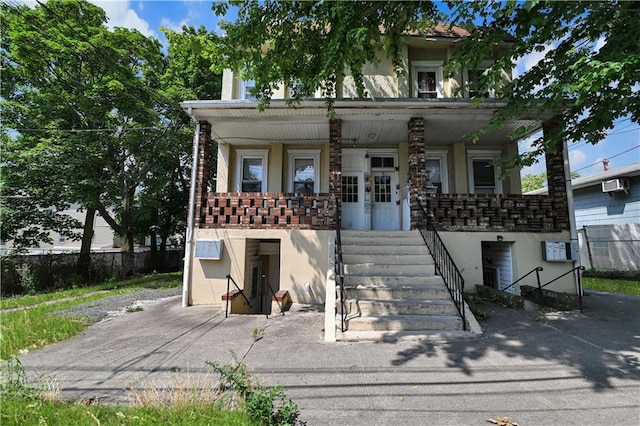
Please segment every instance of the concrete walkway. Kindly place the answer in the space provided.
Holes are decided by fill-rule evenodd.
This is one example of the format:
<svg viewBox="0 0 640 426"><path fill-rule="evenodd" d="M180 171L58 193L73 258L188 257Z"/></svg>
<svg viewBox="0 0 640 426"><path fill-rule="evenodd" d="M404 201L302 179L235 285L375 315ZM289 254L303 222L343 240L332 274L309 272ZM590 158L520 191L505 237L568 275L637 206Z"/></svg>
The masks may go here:
<svg viewBox="0 0 640 426"><path fill-rule="evenodd" d="M585 297L585 313L541 313L517 311L490 304L480 305L489 315L489 319L481 323L486 332L482 337L456 340L383 343L324 343L322 339L323 313L300 305L283 317L237 316L226 319L220 309L202 306L181 308L179 297L144 307L144 311L108 320L90 327L83 335L19 357L27 370L57 381L65 398L95 398L102 403L128 401L126 387L165 386L185 378L193 382L215 379L205 361L230 362L234 351L265 384L283 384L289 397L299 404L303 420L311 425L486 425L487 419L505 415L521 425L575 425L640 424L640 298L592 293ZM255 329L264 329L264 337L254 343L253 334Z"/></svg>

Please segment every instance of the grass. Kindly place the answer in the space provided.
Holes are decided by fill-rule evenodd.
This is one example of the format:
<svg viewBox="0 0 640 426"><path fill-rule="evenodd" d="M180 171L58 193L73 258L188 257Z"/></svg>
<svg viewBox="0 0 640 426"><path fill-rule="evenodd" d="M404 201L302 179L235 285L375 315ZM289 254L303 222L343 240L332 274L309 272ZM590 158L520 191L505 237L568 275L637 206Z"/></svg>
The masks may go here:
<svg viewBox="0 0 640 426"><path fill-rule="evenodd" d="M636 296L640 296L640 282L638 281L616 279L612 279L589 277L583 277L583 285L584 289L606 292L623 294Z"/></svg>
<svg viewBox="0 0 640 426"><path fill-rule="evenodd" d="M240 411L232 411L221 409L215 404L192 404L176 407L159 407L155 406L141 407L125 407L102 405L87 405L57 401L49 401L40 399L26 400L6 398L2 402L2 409L0 413L0 422L3 426L28 424L67 425L156 425L160 424L181 425L222 425L239 426L254 425L247 413Z"/></svg>
<svg viewBox="0 0 640 426"><path fill-rule="evenodd" d="M119 289L133 291L143 288L168 288L179 287L182 283L182 272L173 272L175 273L154 274L138 277L132 279L115 281L110 280L100 284L54 292L8 298L0 300L0 309L8 309L31 306L43 303L70 297L82 297L90 293L97 292L105 292Z"/></svg>
<svg viewBox="0 0 640 426"><path fill-rule="evenodd" d="M74 290L74 293L60 292L44 294L45 298L40 299L36 296L24 296L27 301L23 302L20 298L10 299L14 302L11 307L24 307L29 309L0 313L0 359L8 359L19 354L22 350L31 350L72 337L91 324L86 318L78 317L71 317L58 312L79 304L102 299L114 295L132 292L142 288L165 288L176 287L181 284L181 273L171 273L169 274L156 274L129 280L107 283ZM60 300L68 297L77 297L72 300ZM36 303L48 303L37 305L33 300L40 300ZM112 290L106 291L107 284Z"/></svg>

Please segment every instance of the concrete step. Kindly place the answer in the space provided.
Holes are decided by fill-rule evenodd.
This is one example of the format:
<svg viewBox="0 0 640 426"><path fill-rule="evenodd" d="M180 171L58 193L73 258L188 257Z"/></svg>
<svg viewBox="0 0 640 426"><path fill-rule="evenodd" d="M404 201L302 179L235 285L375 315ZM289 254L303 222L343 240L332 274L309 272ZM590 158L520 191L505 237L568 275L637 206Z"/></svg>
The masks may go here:
<svg viewBox="0 0 640 426"><path fill-rule="evenodd" d="M373 255L377 254L384 255L393 255L397 256L410 255L419 255L428 256L430 255L428 249L424 243L421 245L396 245L391 247L380 245L364 245L360 244L346 245L343 243L342 248L343 256L349 255L368 254Z"/></svg>
<svg viewBox="0 0 640 426"><path fill-rule="evenodd" d="M457 315L457 310L453 301L449 298L431 298L418 300L410 299L396 299L380 300L358 299L346 299L344 303L345 307L345 312L350 316L355 314L359 314L363 316L396 315ZM339 301L337 309L340 312Z"/></svg>
<svg viewBox="0 0 640 426"><path fill-rule="evenodd" d="M416 230L404 231L386 231L360 230L340 230L342 239L356 239L361 238L365 239L386 238L406 239L411 238L422 238L420 232Z"/></svg>
<svg viewBox="0 0 640 426"><path fill-rule="evenodd" d="M445 287L441 276L430 274L432 275L420 276L382 276L360 275L346 275L344 278L344 285L347 287L360 286L367 287L372 286L376 287L381 286L402 286L425 285L437 285Z"/></svg>
<svg viewBox="0 0 640 426"><path fill-rule="evenodd" d="M441 315L384 315L380 316L366 316L348 319L348 330L377 331L412 330L440 330L462 330L463 326L461 318L457 316Z"/></svg>
<svg viewBox="0 0 640 426"><path fill-rule="evenodd" d="M434 263L432 258L428 253L410 254L385 253L365 254L343 254L343 262L348 265L361 264L374 264L379 265L388 264L393 265L430 264Z"/></svg>
<svg viewBox="0 0 640 426"><path fill-rule="evenodd" d="M450 297L447 289L442 285L384 285L382 286L345 286L345 298L355 299L382 300L398 300L403 299L407 300L416 299L446 299Z"/></svg>
<svg viewBox="0 0 640 426"><path fill-rule="evenodd" d="M380 331L372 330L348 330L342 333L338 330L336 336L338 341L345 341L358 342L362 341L383 342L414 341L446 342L451 340L470 339L477 338L478 335L470 331L454 330L384 330Z"/></svg>
<svg viewBox="0 0 640 426"><path fill-rule="evenodd" d="M360 246L373 245L386 247L391 250L396 247L409 246L416 246L425 244L421 236L418 234L417 236L407 235L403 237L387 236L347 237L342 237L341 241L343 246L351 246L356 245Z"/></svg>
<svg viewBox="0 0 640 426"><path fill-rule="evenodd" d="M429 264L412 264L402 265L365 263L367 264L345 264L344 269L345 275L363 275L380 277L378 276L417 276L421 277L426 276L431 276L435 274L435 267L433 263Z"/></svg>

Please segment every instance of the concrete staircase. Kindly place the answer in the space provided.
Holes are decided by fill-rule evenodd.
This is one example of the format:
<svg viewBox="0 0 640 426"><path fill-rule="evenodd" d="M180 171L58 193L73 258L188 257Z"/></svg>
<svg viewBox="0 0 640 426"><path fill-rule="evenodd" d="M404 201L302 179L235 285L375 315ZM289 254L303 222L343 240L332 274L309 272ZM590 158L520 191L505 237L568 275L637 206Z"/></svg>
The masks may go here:
<svg viewBox="0 0 640 426"><path fill-rule="evenodd" d="M435 274L435 265L421 236L418 231L341 231L343 255L345 270L345 295L346 331L337 335L338 340L387 340L418 339L455 334L464 334L462 321L441 277ZM338 296L337 321L340 321L340 302Z"/></svg>

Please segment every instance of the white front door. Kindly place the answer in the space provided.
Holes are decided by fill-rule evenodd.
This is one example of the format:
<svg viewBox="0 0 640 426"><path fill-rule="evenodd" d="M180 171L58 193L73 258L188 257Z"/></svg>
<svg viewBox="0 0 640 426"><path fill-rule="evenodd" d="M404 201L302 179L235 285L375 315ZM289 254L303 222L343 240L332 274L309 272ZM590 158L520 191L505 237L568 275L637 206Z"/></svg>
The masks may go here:
<svg viewBox="0 0 640 426"><path fill-rule="evenodd" d="M372 171L372 193L371 197L372 209L372 229L377 230L399 230L398 212L399 208L398 201L398 190L396 186L396 174L395 170L386 170L382 171Z"/></svg>

